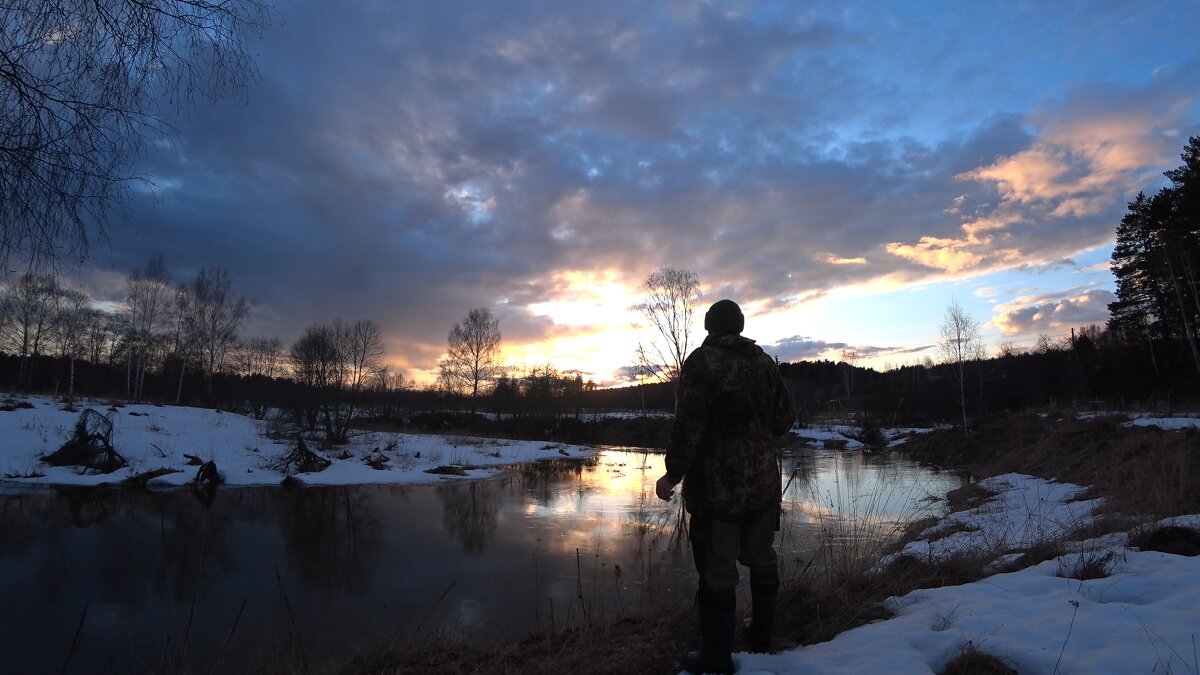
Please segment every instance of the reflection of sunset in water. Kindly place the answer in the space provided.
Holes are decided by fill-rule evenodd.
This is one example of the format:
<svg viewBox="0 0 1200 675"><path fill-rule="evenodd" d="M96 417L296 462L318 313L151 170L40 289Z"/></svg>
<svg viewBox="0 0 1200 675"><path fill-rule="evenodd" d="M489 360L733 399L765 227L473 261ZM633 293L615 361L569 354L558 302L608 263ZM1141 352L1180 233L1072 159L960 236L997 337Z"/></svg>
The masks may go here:
<svg viewBox="0 0 1200 675"><path fill-rule="evenodd" d="M552 542L542 542L558 552L574 554L576 549L602 554L614 552L618 540L632 534L658 536L678 511L678 503L664 503L654 496L654 483L661 474L662 456L646 453L611 451L602 456L595 466L584 467L571 484L559 487L549 503L529 503L524 510L526 517L536 519L552 519L558 522L561 534Z"/></svg>
<svg viewBox="0 0 1200 675"><path fill-rule="evenodd" d="M785 487L779 542L781 558L805 561L812 557L822 528L844 520L856 536L883 534L897 524L922 514L935 499L962 482L953 474L933 472L893 455L807 449L798 453L788 453L781 459L781 482ZM594 465L583 467L572 480L558 485L547 500L525 504L524 516L532 521L554 521L557 536L540 542L546 554L599 556L604 559L631 553L630 537L638 539L637 555L664 551L673 537L678 538L680 525L679 489L671 504L654 497L654 483L663 471L663 455L610 449Z"/></svg>
<svg viewBox="0 0 1200 675"><path fill-rule="evenodd" d="M275 488L221 489L212 505L202 505L187 491L148 494L125 491L64 491L0 497L0 584L0 596L26 609L20 620L0 618L0 650L15 660L4 664L13 672L37 671L43 664L22 658L61 649L60 636L73 630L85 599L119 616L128 635L114 642L85 641L77 657L83 662L125 664L134 652L157 653L173 628L161 617L196 615L190 640L199 652L215 653L227 638L229 620L245 602L245 619L225 649L230 658L251 655L270 641L271 618L284 591L299 622L300 639L330 649L379 635L393 637L418 626L473 643L513 640L538 631L632 614L668 603L690 603L696 581L678 499L666 504L653 495L653 485L663 470L663 456L610 448L594 460L518 466L491 480L446 479L434 485L281 489ZM960 482L895 456L807 449L783 457L780 480L788 485L777 543L784 579L819 568L822 542L850 546L878 534L878 523L910 514ZM868 525L840 527L856 514Z"/></svg>

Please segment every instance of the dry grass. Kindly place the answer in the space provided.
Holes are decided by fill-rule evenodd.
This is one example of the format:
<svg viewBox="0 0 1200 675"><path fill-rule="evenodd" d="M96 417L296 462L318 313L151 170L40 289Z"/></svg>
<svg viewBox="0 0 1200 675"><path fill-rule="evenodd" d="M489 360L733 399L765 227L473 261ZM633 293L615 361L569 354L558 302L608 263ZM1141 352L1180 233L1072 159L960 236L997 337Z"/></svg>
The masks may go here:
<svg viewBox="0 0 1200 675"><path fill-rule="evenodd" d="M1058 557L1066 552L1063 542L1048 539L1044 539L1035 543L1027 549L1018 557L1010 562L999 565L995 570L1000 573L1005 573L1020 570Z"/></svg>
<svg viewBox="0 0 1200 675"><path fill-rule="evenodd" d="M1191 557L1200 555L1200 532L1190 528L1175 526L1167 526L1159 528L1149 529L1134 536L1130 542L1132 546L1144 551L1155 551Z"/></svg>
<svg viewBox="0 0 1200 675"><path fill-rule="evenodd" d="M1194 430L1166 431L1151 427L1122 427L1120 418L1079 419L1072 412L1046 418L1035 412L999 415L979 423L967 440L955 431L939 431L913 438L905 447L905 451L937 464L959 466L981 477L1017 471L1092 487L1087 496L1102 496L1106 500L1100 511L1110 522L1109 530L1125 530L1152 519L1200 512L1200 454L1193 450L1200 445L1200 433Z"/></svg>
<svg viewBox="0 0 1200 675"><path fill-rule="evenodd" d="M968 510L978 507L997 494L984 488L976 482L971 482L947 493L946 500L949 512L954 513Z"/></svg>
<svg viewBox="0 0 1200 675"><path fill-rule="evenodd" d="M484 647L403 641L375 651L358 655L348 660L338 672L385 675L407 673L518 673L536 675L570 672L605 673L678 673L677 658L699 639L693 612L687 608L675 608L644 616L624 618L610 623L570 629L554 633L532 636L515 644L495 647Z"/></svg>
<svg viewBox="0 0 1200 675"><path fill-rule="evenodd" d="M998 658L980 650L972 644L968 643L957 656L940 671L939 675L1016 675L1017 671L1009 667Z"/></svg>

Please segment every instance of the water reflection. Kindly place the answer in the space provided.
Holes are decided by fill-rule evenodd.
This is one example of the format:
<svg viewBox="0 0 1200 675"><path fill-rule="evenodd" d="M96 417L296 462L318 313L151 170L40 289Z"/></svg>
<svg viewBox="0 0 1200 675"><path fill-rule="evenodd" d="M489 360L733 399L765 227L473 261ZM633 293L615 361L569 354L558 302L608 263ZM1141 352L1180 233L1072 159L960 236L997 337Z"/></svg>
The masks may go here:
<svg viewBox="0 0 1200 675"><path fill-rule="evenodd" d="M381 546L381 519L369 493L356 487L343 486L315 489L289 489L271 508L279 519L290 568L299 572L300 582L309 589L363 594L370 588L371 577L378 565Z"/></svg>
<svg viewBox="0 0 1200 675"><path fill-rule="evenodd" d="M662 471L662 456L612 450L588 462L557 461L516 467L497 479L469 482L449 479L434 486L369 486L295 489L267 488L222 489L208 507L186 490L155 494L115 490L51 490L0 495L0 594L13 609L0 618L0 653L12 655L11 672L44 670L37 654L60 653L69 645L85 604L89 607L79 651L71 668L86 673L85 664L114 663L117 671L156 666L170 645L186 645L190 654L210 654L228 639L224 664L269 648L272 634L299 639L311 649L333 650L353 642L400 635L421 638L431 632L477 642L518 639L532 630L596 621L691 597L695 583L682 510L653 497L653 484ZM779 545L785 578L799 575L817 557L822 526L850 518L900 519L919 506L924 495L943 493L959 482L893 456L818 451L789 454L781 462L781 478L787 485ZM229 629L243 607L245 612L231 640Z"/></svg>
<svg viewBox="0 0 1200 675"><path fill-rule="evenodd" d="M485 481L441 485L436 487L436 494L442 502L443 515L442 520L445 531L461 543L463 551L470 554L479 554L483 552L488 541L496 531L498 506L498 494L500 486L493 482Z"/></svg>

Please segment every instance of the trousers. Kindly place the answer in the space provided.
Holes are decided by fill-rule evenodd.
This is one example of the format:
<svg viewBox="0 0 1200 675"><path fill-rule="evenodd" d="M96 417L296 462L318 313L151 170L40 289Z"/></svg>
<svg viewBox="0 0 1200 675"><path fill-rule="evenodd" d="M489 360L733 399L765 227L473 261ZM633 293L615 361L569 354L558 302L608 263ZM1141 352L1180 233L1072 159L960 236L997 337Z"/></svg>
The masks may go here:
<svg viewBox="0 0 1200 675"><path fill-rule="evenodd" d="M778 528L780 510L778 503L763 508L739 514L725 515L701 514L692 516L690 531L694 564L699 576L699 599L702 605L718 609L732 608L736 601L735 591L739 578L737 566L739 562L748 568L751 584L758 587L777 586L779 581L777 556L774 546L774 535Z"/></svg>

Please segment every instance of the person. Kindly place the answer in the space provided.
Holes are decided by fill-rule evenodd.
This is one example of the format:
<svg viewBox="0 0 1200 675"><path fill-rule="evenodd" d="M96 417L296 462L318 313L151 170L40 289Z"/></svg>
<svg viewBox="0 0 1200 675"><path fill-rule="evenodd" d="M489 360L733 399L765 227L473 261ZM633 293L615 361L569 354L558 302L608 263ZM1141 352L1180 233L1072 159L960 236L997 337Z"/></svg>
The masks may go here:
<svg viewBox="0 0 1200 675"><path fill-rule="evenodd" d="M779 526L781 483L774 438L788 432L796 419L792 401L775 361L750 339L742 336L744 317L738 304L726 298L712 305L705 315L706 340L684 362L678 383L675 420L665 461L666 473L656 482L656 496L668 502L681 480L684 505L691 517L690 535L695 566L699 577L697 599L702 649L684 656L682 666L691 673L731 673L739 562L749 569L753 614L748 632L751 651L769 651L779 581L773 537Z"/></svg>

